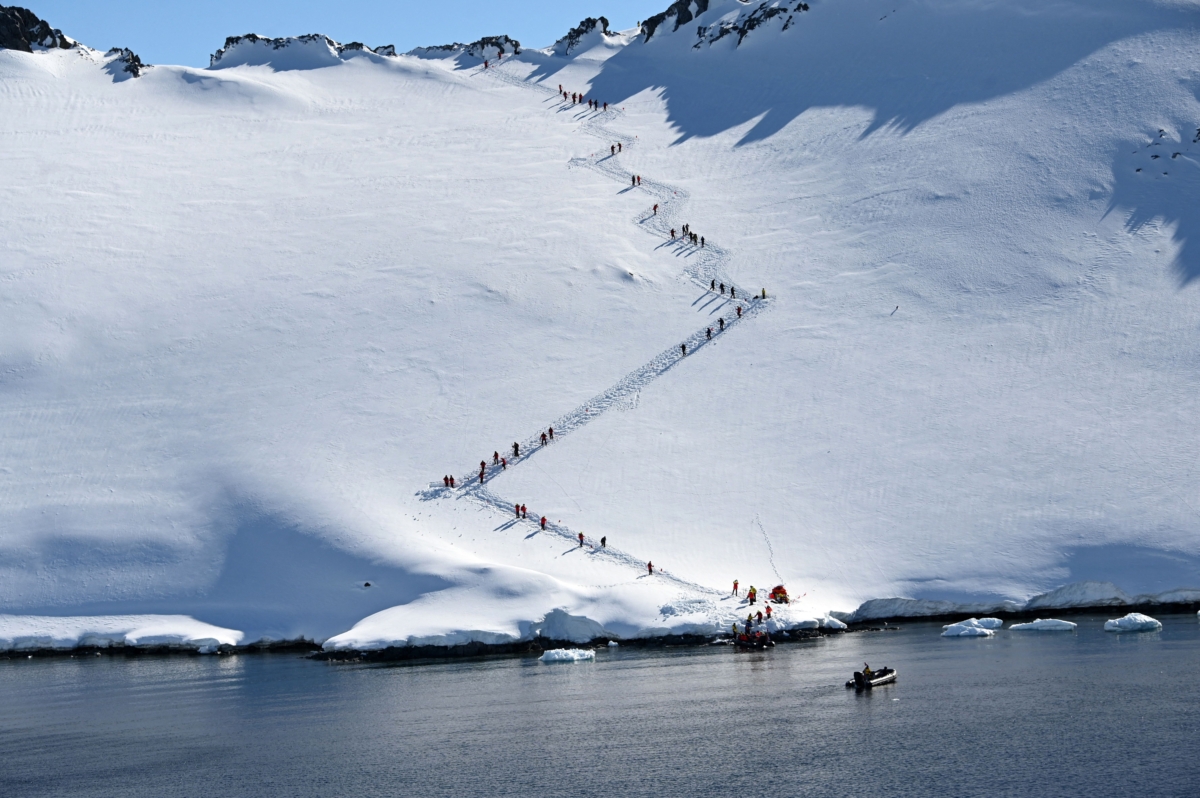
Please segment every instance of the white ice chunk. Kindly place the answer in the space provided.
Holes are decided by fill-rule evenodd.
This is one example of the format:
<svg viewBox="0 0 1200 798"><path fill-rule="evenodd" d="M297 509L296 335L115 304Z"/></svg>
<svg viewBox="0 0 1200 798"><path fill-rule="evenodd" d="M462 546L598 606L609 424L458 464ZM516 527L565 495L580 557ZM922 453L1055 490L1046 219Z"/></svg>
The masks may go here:
<svg viewBox="0 0 1200 798"><path fill-rule="evenodd" d="M1023 623L1014 624L1009 627L1010 630L1021 631L1074 631L1078 625L1072 622L1055 619L1036 619L1035 621Z"/></svg>
<svg viewBox="0 0 1200 798"><path fill-rule="evenodd" d="M594 650L588 649L553 649L545 652L539 659L543 662L575 662L595 659L595 654Z"/></svg>
<svg viewBox="0 0 1200 798"><path fill-rule="evenodd" d="M988 637L992 636L997 625L991 622L998 622L998 619L990 618L980 619L970 618L957 623L944 626L942 636L951 637Z"/></svg>
<svg viewBox="0 0 1200 798"><path fill-rule="evenodd" d="M1121 633L1128 632L1157 631L1162 629L1162 623L1155 619L1140 613L1130 613L1121 618L1107 620L1104 626L1105 631Z"/></svg>
<svg viewBox="0 0 1200 798"><path fill-rule="evenodd" d="M820 622L823 627L828 629L843 630L848 628L847 624L831 616L827 616Z"/></svg>

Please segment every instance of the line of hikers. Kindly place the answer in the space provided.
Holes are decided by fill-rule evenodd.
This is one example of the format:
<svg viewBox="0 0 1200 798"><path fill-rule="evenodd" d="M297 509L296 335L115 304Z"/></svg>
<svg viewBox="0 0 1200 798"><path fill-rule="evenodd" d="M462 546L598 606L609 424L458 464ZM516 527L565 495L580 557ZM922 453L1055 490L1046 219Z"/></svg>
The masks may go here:
<svg viewBox="0 0 1200 798"><path fill-rule="evenodd" d="M584 94L580 92L573 92L569 93L563 88L562 84L559 84L559 93L564 101L570 101L573 105L582 103L586 100L590 110L600 110L607 111L609 103L587 98L586 99Z"/></svg>
<svg viewBox="0 0 1200 798"><path fill-rule="evenodd" d="M689 241L691 244L700 246L703 249L706 245L705 236L699 236L695 233L691 231L689 224L686 223L682 225L680 237ZM670 231L671 240L676 240L676 232L673 227Z"/></svg>

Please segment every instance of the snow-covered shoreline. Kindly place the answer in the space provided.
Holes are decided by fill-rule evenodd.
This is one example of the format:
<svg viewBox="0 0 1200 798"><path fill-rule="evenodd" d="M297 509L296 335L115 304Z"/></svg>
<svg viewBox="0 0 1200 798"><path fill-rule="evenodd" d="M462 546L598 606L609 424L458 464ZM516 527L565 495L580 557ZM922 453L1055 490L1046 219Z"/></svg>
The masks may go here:
<svg viewBox="0 0 1200 798"><path fill-rule="evenodd" d="M333 659L423 659L537 652L555 647L622 645L702 645L727 636L731 623L744 621L743 613L764 611L764 604L749 605L741 596L731 606L715 609L706 619L694 618L635 625L625 622L626 634L617 634L593 619L554 609L538 621L516 621L507 630L485 623L479 628L454 628L452 623L435 632L427 626L417 635L391 624L406 617L401 606L364 620L350 630L323 641L303 638L249 640L241 631L214 626L187 616L74 616L68 617L0 615L0 656L62 654L85 650L210 654L239 651L310 649L318 657ZM786 605L772 605L773 614L761 624L776 640L807 639L823 635L877 628L891 623L948 621L960 626L964 615L986 615L1005 622L1032 621L1049 612L1070 615L1090 615L1119 608L1129 613L1184 614L1200 610L1200 591L1176 590L1153 595L1129 596L1106 583L1085 583L1065 586L1027 601L990 604L934 602L895 598L869 600L853 612L820 614Z"/></svg>

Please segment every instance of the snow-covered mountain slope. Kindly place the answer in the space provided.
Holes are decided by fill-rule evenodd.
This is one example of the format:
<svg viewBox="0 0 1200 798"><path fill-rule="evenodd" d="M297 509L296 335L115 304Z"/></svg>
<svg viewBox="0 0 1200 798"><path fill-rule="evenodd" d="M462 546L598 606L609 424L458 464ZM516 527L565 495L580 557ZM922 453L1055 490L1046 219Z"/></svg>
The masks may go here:
<svg viewBox="0 0 1200 798"><path fill-rule="evenodd" d="M506 37L396 56L315 37L232 40L208 71L160 65L122 83L92 50L0 51L0 307L0 611L16 615L185 615L256 638L308 636L345 646L511 639L546 629L577 636L709 630L745 612L726 592L731 579L805 594L786 624L886 597L992 605L1095 579L1133 595L1200 587L1195 435L1199 255L1187 242L1200 221L1200 62L1196 4L1139 2L703 2L692 0L642 30L610 33L593 21L546 50L522 49ZM557 85L612 104L608 113L561 101ZM668 239L685 222L706 239L703 250ZM524 457L504 470L490 464L517 441ZM529 452L537 433L558 422L556 442ZM740 287L737 300L705 290L709 279ZM485 489L466 488L481 458L489 464Z"/></svg>

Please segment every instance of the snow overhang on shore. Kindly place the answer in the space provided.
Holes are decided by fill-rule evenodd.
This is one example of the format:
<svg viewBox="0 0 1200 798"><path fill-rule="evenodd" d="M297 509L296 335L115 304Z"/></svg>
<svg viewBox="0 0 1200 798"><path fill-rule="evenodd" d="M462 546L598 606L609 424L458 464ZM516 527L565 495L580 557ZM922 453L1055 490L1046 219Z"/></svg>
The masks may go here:
<svg viewBox="0 0 1200 798"><path fill-rule="evenodd" d="M146 648L163 648L195 651L201 653L214 653L222 647L231 647L240 644L244 635L239 631L218 627L183 615L135 615L71 617L0 615L0 651L67 650L84 647L108 648L117 647Z"/></svg>

